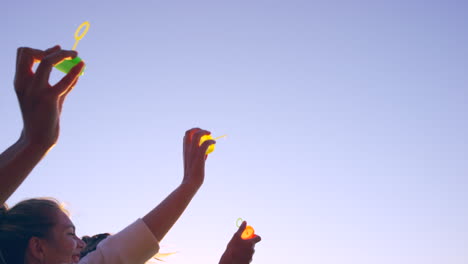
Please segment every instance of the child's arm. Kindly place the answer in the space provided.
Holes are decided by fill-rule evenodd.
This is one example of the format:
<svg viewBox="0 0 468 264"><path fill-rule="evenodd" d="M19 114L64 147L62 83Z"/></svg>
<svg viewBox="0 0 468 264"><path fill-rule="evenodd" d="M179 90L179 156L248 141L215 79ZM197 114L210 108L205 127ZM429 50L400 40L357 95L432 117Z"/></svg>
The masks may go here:
<svg viewBox="0 0 468 264"><path fill-rule="evenodd" d="M146 215L142 219L146 224L158 241L161 241L166 234L182 214L204 181L204 176L206 151L210 144L215 144L214 140L207 140L199 147L200 138L204 135L210 134L209 132L198 128L194 128L186 132L184 139L184 177L182 183L163 201L156 207Z"/></svg>
<svg viewBox="0 0 468 264"><path fill-rule="evenodd" d="M24 126L22 133L18 141L0 155L0 204L4 203L13 193L37 164L58 141L60 115L64 98L72 89L84 64L79 64L53 87L48 83L52 66L66 58L77 56L77 52L61 50L59 45L45 51L28 48L18 48L15 80L14 84L22 114ZM32 70L33 63L41 61L35 73Z"/></svg>

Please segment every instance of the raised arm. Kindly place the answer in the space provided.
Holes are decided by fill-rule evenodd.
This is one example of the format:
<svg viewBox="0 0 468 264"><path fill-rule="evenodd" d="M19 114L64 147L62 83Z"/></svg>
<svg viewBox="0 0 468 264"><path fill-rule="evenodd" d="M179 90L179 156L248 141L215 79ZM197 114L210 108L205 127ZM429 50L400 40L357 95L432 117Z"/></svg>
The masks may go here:
<svg viewBox="0 0 468 264"><path fill-rule="evenodd" d="M200 138L204 135L210 134L210 132L196 128L187 131L184 137L183 151L184 161L184 175L182 183L164 200L155 208L142 218L157 240L161 241L166 234L182 214L202 184L204 180L206 153L207 148L212 144L217 143L213 140L207 140L199 147Z"/></svg>
<svg viewBox="0 0 468 264"><path fill-rule="evenodd" d="M0 155L0 204L4 203L14 192L38 163L56 143L59 135L59 123L62 106L67 94L72 90L84 65L82 62L77 65L53 87L49 83L49 77L53 66L67 58L74 58L78 54L74 51L61 50L58 45L45 51L23 47L18 49L14 84L23 118L23 129L18 141ZM41 61L35 73L32 70L33 63Z"/></svg>

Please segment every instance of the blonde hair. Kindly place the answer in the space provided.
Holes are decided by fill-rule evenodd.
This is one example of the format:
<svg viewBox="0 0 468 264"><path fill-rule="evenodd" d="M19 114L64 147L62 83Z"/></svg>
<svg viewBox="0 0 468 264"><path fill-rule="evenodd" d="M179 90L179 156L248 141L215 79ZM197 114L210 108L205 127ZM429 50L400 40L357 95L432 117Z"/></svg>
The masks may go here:
<svg viewBox="0 0 468 264"><path fill-rule="evenodd" d="M50 231L56 223L56 214L60 211L68 213L55 198L36 198L22 201L10 208L4 204L0 209L0 250L3 257L3 262L10 263L24 263L25 256L29 241L33 237L50 238Z"/></svg>

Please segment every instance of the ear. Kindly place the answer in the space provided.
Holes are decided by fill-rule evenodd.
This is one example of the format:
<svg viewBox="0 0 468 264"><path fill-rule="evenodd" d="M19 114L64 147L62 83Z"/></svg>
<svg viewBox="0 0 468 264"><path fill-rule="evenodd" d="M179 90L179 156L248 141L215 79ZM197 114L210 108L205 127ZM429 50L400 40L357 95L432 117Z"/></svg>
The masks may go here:
<svg viewBox="0 0 468 264"><path fill-rule="evenodd" d="M28 247L28 252L30 256L34 259L39 261L39 263L44 263L45 255L45 241L37 237L33 237L29 240Z"/></svg>

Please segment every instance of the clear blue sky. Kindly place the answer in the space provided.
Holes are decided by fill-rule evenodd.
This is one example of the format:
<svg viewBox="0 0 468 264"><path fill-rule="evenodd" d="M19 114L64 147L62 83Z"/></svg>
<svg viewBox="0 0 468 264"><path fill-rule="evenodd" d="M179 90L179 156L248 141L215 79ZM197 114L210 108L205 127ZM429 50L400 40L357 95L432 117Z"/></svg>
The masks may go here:
<svg viewBox="0 0 468 264"><path fill-rule="evenodd" d="M156 1L4 1L0 9L0 77L1 149L5 149L19 137L22 123L13 88L16 48L21 45L44 49L56 44L71 49L75 30L85 20L91 21L89 32L78 45L79 54L87 63L87 71L65 103L59 142L10 200L11 204L28 197L51 196L68 203L80 235L117 231L155 206L177 186L182 178L182 140L185 130L195 126L211 130L214 136L228 134L228 138L219 140L215 152L208 158L205 183L185 213L162 242L162 251L178 250L178 254L165 259L171 264L216 263L235 229L238 216L246 219L264 239L257 245L253 263L388 264L413 264L417 263L460 264L468 262L468 32L467 1ZM63 76L56 72L53 79Z"/></svg>

